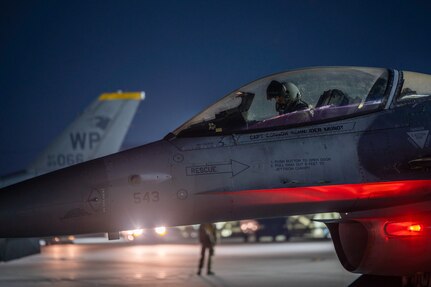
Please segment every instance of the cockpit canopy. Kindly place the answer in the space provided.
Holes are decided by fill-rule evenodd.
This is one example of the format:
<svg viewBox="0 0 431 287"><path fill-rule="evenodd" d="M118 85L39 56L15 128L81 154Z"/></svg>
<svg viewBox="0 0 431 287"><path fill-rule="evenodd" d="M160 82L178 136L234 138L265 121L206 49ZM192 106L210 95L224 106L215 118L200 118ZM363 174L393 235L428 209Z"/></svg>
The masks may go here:
<svg viewBox="0 0 431 287"><path fill-rule="evenodd" d="M359 114L376 110L383 106L389 93L388 83L389 73L388 69L374 68L344 67L332 67L328 68L313 68L280 73L257 80L229 94L175 130L174 134L178 136L205 136L235 133L247 131L286 127L324 121ZM270 84L274 86L268 88Z"/></svg>

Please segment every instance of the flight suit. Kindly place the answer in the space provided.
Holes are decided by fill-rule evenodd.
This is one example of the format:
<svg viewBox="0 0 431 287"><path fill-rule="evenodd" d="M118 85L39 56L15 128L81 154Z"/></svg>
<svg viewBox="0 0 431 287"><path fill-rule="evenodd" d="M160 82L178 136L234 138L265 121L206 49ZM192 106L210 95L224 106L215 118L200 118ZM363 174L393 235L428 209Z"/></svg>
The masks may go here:
<svg viewBox="0 0 431 287"><path fill-rule="evenodd" d="M204 264L206 249L210 250L209 251L207 265L207 275L215 275L211 270L212 264L212 257L214 254L214 247L216 243L216 228L215 224L206 223L200 225L199 230L199 240L201 244L201 256L199 262L198 270L197 274L200 275Z"/></svg>

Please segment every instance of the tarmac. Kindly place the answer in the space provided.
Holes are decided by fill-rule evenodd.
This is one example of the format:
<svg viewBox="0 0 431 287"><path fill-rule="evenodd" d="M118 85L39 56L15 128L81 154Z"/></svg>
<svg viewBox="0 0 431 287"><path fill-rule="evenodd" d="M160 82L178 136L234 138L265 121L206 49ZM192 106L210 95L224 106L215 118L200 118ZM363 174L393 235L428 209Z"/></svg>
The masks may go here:
<svg viewBox="0 0 431 287"><path fill-rule="evenodd" d="M148 245L118 244L76 244L44 246L40 254L0 264L0 286L27 286L31 287L54 286L64 287L75 286L158 286L225 287L274 286L317 286L321 287L348 286L357 279L358 275L347 272L342 267L337 258L331 241L321 241L317 242L257 243L242 244L238 243L222 244L216 247L213 263L214 276L196 275L200 249L199 244L160 244Z"/></svg>

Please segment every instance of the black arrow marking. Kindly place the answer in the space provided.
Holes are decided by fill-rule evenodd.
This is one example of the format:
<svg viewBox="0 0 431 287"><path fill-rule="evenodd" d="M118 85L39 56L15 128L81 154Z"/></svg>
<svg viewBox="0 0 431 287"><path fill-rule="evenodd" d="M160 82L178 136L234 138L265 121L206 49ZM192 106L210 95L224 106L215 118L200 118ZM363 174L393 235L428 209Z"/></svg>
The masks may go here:
<svg viewBox="0 0 431 287"><path fill-rule="evenodd" d="M241 173L249 168L250 166L234 160L230 160L230 163L214 164L209 164L196 166L192 166L186 167L186 175L189 176L206 175L210 175L228 173L235 176Z"/></svg>

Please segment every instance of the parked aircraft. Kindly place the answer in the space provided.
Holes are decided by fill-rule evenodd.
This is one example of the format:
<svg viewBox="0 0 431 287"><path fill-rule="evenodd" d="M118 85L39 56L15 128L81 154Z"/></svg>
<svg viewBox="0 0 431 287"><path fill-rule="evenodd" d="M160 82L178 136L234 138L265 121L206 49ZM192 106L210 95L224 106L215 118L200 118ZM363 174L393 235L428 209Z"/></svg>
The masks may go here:
<svg viewBox="0 0 431 287"><path fill-rule="evenodd" d="M399 276L412 276L418 272L431 273L431 184L430 180L431 150L429 131L431 127L431 75L379 68L343 67L322 67L297 70L270 75L235 90L188 121L159 141L47 174L2 189L0 193L0 236L7 237L43 236L97 232L110 232L111 238L117 238L119 230L281 216L327 212L340 212L341 219L328 222L339 259L347 270L358 273Z"/></svg>
<svg viewBox="0 0 431 287"><path fill-rule="evenodd" d="M46 173L92 159L118 152L124 139L141 100L145 98L145 92L119 92L115 93L105 93L100 96L61 133L28 167L24 170L0 177L0 187L6 186ZM39 238L33 239L0 239L0 261L6 261L39 252L40 248L39 243Z"/></svg>

